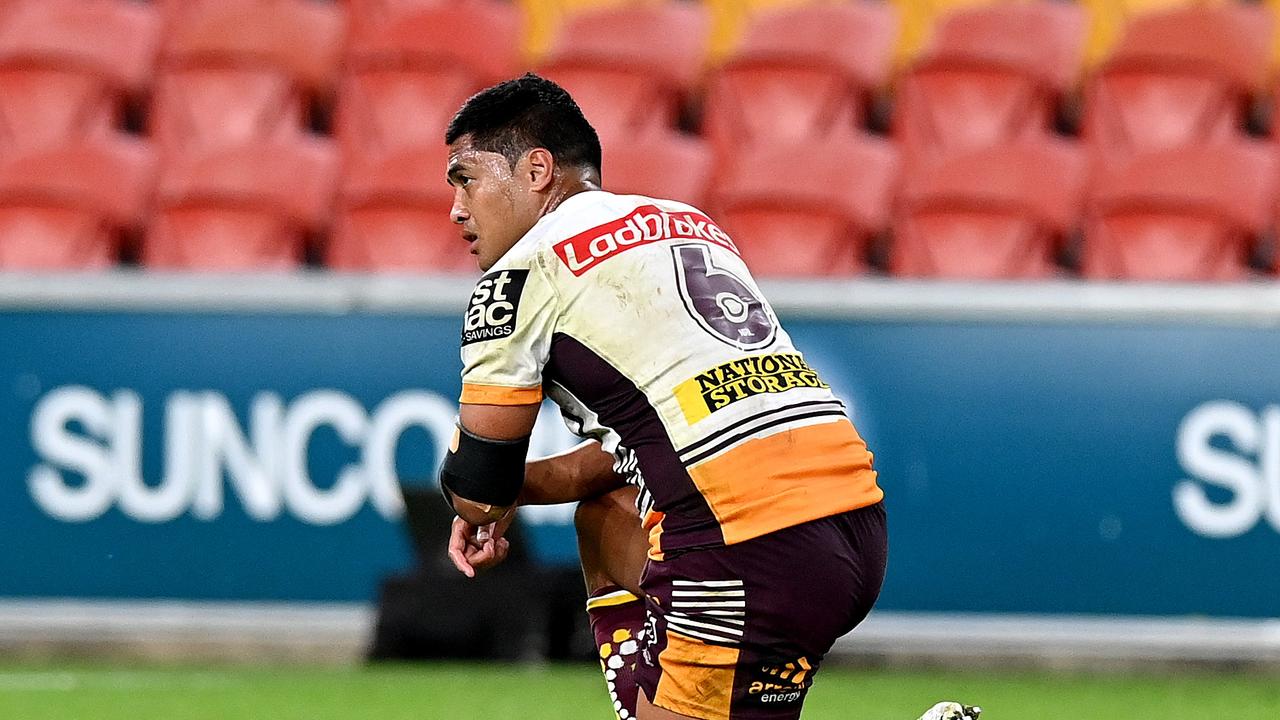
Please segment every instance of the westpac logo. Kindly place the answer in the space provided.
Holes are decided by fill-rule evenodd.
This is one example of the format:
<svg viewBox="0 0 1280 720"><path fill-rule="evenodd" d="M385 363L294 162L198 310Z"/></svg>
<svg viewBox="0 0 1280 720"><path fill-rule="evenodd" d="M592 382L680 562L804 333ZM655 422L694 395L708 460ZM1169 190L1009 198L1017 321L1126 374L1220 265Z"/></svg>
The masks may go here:
<svg viewBox="0 0 1280 720"><path fill-rule="evenodd" d="M623 218L601 225L567 239L554 246L556 254L575 276L580 276L599 263L626 250L646 244L669 239L702 240L716 244L737 254L738 250L729 236L705 215L691 212L666 212L653 205L645 205L636 209Z"/></svg>
<svg viewBox="0 0 1280 720"><path fill-rule="evenodd" d="M473 291L465 317L461 341L462 345L509 336L515 331L519 303L529 274L528 269L510 269L490 273L481 278Z"/></svg>
<svg viewBox="0 0 1280 720"><path fill-rule="evenodd" d="M1264 521L1280 533L1280 405L1270 405L1257 412L1237 402L1213 401L1198 406L1185 417L1179 428L1176 443L1177 457L1181 467L1189 476L1174 487L1173 498L1175 511L1184 524L1194 532L1208 538L1232 538L1248 533Z"/></svg>
<svg viewBox="0 0 1280 720"><path fill-rule="evenodd" d="M149 482L143 477L143 403L138 393L121 389L108 396L88 387L69 386L56 389L39 399L31 418L31 442L41 462L30 469L27 480L31 497L46 515L68 522L90 522L115 507L132 520L149 523L166 522L188 513L200 520L214 520L223 514L227 495L235 495L249 518L269 522L287 513L310 525L343 523L368 504L389 520L403 514L395 457L400 435L412 425L426 429L436 448L446 447L453 433L456 405L433 393L407 390L390 396L370 411L349 395L335 390L315 389L286 404L276 393L261 392L251 400L247 427L242 426L225 395L210 391L178 391L164 402L163 474ZM311 437L323 428L356 452L357 461L335 469L337 478L320 487L309 474ZM436 468L415 468L412 476L433 476Z"/></svg>

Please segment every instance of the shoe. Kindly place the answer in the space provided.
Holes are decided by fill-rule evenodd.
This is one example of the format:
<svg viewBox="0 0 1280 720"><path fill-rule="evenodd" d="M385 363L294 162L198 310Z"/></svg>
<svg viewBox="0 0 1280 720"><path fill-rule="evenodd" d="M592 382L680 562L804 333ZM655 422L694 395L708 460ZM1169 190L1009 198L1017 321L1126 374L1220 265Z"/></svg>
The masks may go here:
<svg viewBox="0 0 1280 720"><path fill-rule="evenodd" d="M967 706L954 702L940 702L924 713L918 720L978 720L982 711L980 707L974 706Z"/></svg>

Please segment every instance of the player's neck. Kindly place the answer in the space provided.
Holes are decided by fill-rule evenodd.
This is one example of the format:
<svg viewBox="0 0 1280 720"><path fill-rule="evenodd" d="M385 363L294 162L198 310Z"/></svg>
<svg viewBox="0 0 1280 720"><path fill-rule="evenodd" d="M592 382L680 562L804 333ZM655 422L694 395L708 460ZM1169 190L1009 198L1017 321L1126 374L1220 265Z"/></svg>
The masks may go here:
<svg viewBox="0 0 1280 720"><path fill-rule="evenodd" d="M555 211L562 203L570 197L585 192L602 190L598 178L593 171L583 171L564 178L555 183L544 204L540 217Z"/></svg>

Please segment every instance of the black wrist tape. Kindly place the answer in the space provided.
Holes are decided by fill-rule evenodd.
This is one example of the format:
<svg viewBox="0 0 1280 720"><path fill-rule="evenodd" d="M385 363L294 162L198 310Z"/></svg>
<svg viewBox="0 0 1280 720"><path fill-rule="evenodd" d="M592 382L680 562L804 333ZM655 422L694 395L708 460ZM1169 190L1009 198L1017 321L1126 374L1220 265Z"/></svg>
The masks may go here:
<svg viewBox="0 0 1280 720"><path fill-rule="evenodd" d="M450 494L477 503L498 506L512 506L518 498L524 482L525 461L530 441L529 436L515 440L492 440L477 436L459 426L455 435L456 443L447 455L440 471L440 485L451 507L453 503Z"/></svg>

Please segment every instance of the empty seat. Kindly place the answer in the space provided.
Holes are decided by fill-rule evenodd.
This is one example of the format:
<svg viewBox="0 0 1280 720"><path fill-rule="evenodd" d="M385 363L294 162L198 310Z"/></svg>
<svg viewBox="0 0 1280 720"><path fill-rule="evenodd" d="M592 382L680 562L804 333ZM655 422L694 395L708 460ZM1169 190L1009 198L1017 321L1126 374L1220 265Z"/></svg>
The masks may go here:
<svg viewBox="0 0 1280 720"><path fill-rule="evenodd" d="M161 25L159 16L147 6L121 0L28 0L5 4L0 21L0 148L65 144L79 139L104 136L119 124L127 95L139 92L151 77L159 46Z"/></svg>
<svg viewBox="0 0 1280 720"><path fill-rule="evenodd" d="M713 60L726 57L737 49L741 39L758 14L778 10L814 4L823 0L704 0L710 14L711 32L709 51Z"/></svg>
<svg viewBox="0 0 1280 720"><path fill-rule="evenodd" d="M1094 184L1082 250L1082 271L1087 278L1162 281L1221 281L1242 279L1249 274L1248 261L1254 240L1266 226L1274 201L1276 166L1273 148L1243 141L1239 144L1187 147L1140 155L1122 166L1107 169Z"/></svg>
<svg viewBox="0 0 1280 720"><path fill-rule="evenodd" d="M793 142L855 132L864 119L872 92L888 81L897 22L890 7L879 3L856 2L842 5L816 5L762 13L752 23L739 49L711 77L704 112L704 131L720 148L733 148L749 142Z"/></svg>
<svg viewBox="0 0 1280 720"><path fill-rule="evenodd" d="M842 276L864 272L869 241L887 228L899 162L891 144L866 136L821 144L771 145L745 150L741 160L718 181L713 204L714 216L732 237L754 274L761 276Z"/></svg>
<svg viewBox="0 0 1280 720"><path fill-rule="evenodd" d="M1265 76L1270 50L1272 19L1263 8L1225 3L1213 6L1198 6L1140 17L1131 22L1110 59L1104 62L1087 86L1082 132L1096 153L1109 160L1121 160L1129 154L1208 142L1233 142L1242 135L1251 95L1258 90Z"/></svg>
<svg viewBox="0 0 1280 720"><path fill-rule="evenodd" d="M162 170L157 206L143 249L142 260L150 268L217 270L283 270L297 267L303 261L306 239L324 225L332 204L336 175L336 154L326 142L297 140L291 143L265 141L172 160Z"/></svg>
<svg viewBox="0 0 1280 720"><path fill-rule="evenodd" d="M1088 167L1083 151L1063 141L1045 141L1037 144L1013 145L964 152L936 162L921 163L907 172L894 224L894 237L890 260L890 271L897 276L969 279L1045 278L1057 273L1055 257L1079 215Z"/></svg>
<svg viewBox="0 0 1280 720"><path fill-rule="evenodd" d="M325 264L334 269L348 271L433 272L476 273L476 262L456 225L449 219L454 192L443 180L448 152L442 142L430 146L393 153L349 172L343 183L333 234L325 251Z"/></svg>
<svg viewBox="0 0 1280 720"><path fill-rule="evenodd" d="M896 52L899 63L908 63L927 46L932 36L936 23L948 15L964 9L1010 1L1008 0L891 0L891 4L898 9L902 25Z"/></svg>
<svg viewBox="0 0 1280 720"><path fill-rule="evenodd" d="M622 5L643 4L658 4L669 0L515 0L524 17L523 49L527 57L537 59L543 57L549 50L559 29L567 19L577 13Z"/></svg>
<svg viewBox="0 0 1280 720"><path fill-rule="evenodd" d="M659 5L635 5L580 13L567 20L540 72L568 89L605 142L628 142L643 134L674 126L684 99L700 75L706 53L707 19L703 8L693 3L670 2Z"/></svg>
<svg viewBox="0 0 1280 720"><path fill-rule="evenodd" d="M898 82L894 134L911 158L943 154L1050 136L1059 103L1076 78L1083 46L1085 19L1077 5L1046 1L992 6L954 13L943 20L926 52Z"/></svg>
<svg viewBox="0 0 1280 720"><path fill-rule="evenodd" d="M355 38L349 48L346 72L343 77L336 120L336 132L349 158L355 159L417 145L442 143L446 124L467 97L485 85L513 75L518 64L515 52L518 34L518 18L511 6L492 2L471 2L417 10L388 22L376 35Z"/></svg>
<svg viewBox="0 0 1280 720"><path fill-rule="evenodd" d="M164 150L194 152L266 139L288 140L305 132L311 99L331 85L342 54L345 18L336 6L302 0L274 0L258 3L240 1L197 5L195 10L179 13L171 27L163 57L163 71L156 88L152 112L152 133Z"/></svg>
<svg viewBox="0 0 1280 720"><path fill-rule="evenodd" d="M1089 37L1086 52L1086 61L1092 64L1103 60L1123 33L1125 26L1135 18L1147 13L1163 11L1194 4L1206 2L1204 0L1082 0L1082 4L1088 9L1091 20Z"/></svg>
<svg viewBox="0 0 1280 720"><path fill-rule="evenodd" d="M122 139L9 151L0 162L0 270L81 270L109 268L117 262L122 237L141 226L154 180L155 161L149 149L143 144Z"/></svg>
<svg viewBox="0 0 1280 720"><path fill-rule="evenodd" d="M605 188L618 194L638 194L656 198L680 201L702 208L706 202L714 165L713 154L705 142L698 138L672 134L663 134L633 143L617 143L604 148L602 170Z"/></svg>

